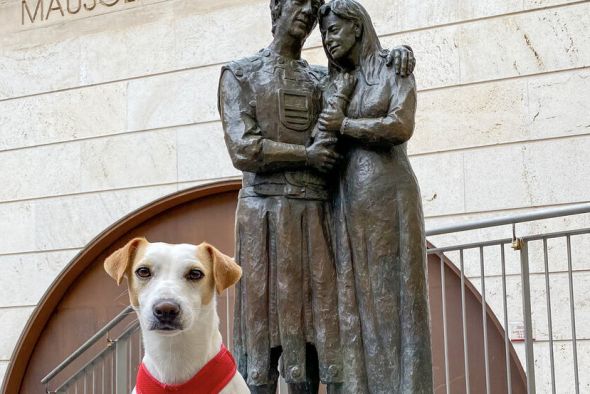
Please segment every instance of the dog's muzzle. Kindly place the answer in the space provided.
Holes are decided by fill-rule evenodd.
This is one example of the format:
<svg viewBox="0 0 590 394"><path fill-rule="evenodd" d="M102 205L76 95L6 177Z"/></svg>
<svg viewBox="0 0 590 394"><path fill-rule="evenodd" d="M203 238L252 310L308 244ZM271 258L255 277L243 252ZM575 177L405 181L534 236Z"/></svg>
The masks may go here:
<svg viewBox="0 0 590 394"><path fill-rule="evenodd" d="M153 330L177 330L182 329L180 322L181 309L179 304L171 300L162 300L155 303L152 309L155 320L151 328Z"/></svg>

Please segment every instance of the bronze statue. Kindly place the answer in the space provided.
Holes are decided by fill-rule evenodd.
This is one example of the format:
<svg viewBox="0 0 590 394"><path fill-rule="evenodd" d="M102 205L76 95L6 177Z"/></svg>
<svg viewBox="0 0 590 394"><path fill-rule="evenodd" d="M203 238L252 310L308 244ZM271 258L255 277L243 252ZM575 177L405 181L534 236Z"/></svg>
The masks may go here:
<svg viewBox="0 0 590 394"><path fill-rule="evenodd" d="M349 103L340 99L327 106L318 122L319 133L331 133L337 136L339 148L344 157L339 173L339 185L334 197L334 218L341 336L345 370L345 391L353 393L433 393L429 310L428 305L424 224L419 186L408 159L406 145L413 133L416 107L416 85L413 77L401 78L385 65L387 54L382 48L368 13L359 3L353 0L334 0L320 8L320 26L324 47L329 60L329 79L326 97L331 97L330 91L341 91L342 73L350 73L349 81L357 81Z"/></svg>
<svg viewBox="0 0 590 394"><path fill-rule="evenodd" d="M300 56L303 44L317 23L321 0L270 0L274 39L271 44L254 56L232 62L222 69L219 91L219 106L227 147L235 167L243 171L243 185L238 203L236 219L236 260L243 268L243 277L236 289L234 329L234 349L239 369L253 393L276 393L279 357L281 374L289 384L289 393L317 393L319 382L327 384L329 393L342 392L344 380L338 311L338 290L332 238L331 194L326 174L335 168L339 159L334 138L313 138L312 134L323 105L322 84L328 72L325 68L308 65ZM413 69L413 56L408 49L398 49L386 58L386 63L396 62L394 69L406 73ZM352 93L345 79L336 94L343 97Z"/></svg>

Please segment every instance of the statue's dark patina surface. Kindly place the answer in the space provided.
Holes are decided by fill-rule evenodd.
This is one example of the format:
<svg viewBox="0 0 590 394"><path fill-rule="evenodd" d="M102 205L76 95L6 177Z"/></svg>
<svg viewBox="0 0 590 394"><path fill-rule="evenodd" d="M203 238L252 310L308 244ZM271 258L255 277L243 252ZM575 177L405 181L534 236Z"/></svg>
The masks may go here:
<svg viewBox="0 0 590 394"><path fill-rule="evenodd" d="M236 214L236 261L243 267L243 277L237 288L234 339L234 349L240 370L253 393L275 393L279 360L282 355L280 370L292 393L317 393L319 381L328 384L328 392L363 393L394 393L397 389L381 389L390 382L396 383L408 369L399 370L402 363L430 368L429 359L409 360L410 353L402 329L420 328L420 335L428 335L420 346L428 346L429 333L406 320L405 311L428 324L427 310L421 309L423 278L415 277L423 274L423 229L418 189L405 154L405 142L411 134L415 105L414 80L402 78L395 72L410 73L414 65L411 50L379 51L379 58L365 63L377 69L366 70L340 67L334 58L329 69L308 65L301 57L302 45L316 24L322 0L271 0L274 39L270 45L254 56L232 62L223 68L219 91L219 104L228 150L235 166L243 172L243 184ZM385 351L395 353L367 362L374 348L382 344L389 346ZM381 125L408 122L390 132L370 117L381 117ZM366 176L357 167L359 160L377 171ZM373 382L391 372L398 376L373 386ZM367 84L358 77L365 72L370 79ZM403 115L396 118L397 106L402 106ZM367 254L366 246L378 248ZM406 204L398 198L412 198ZM415 288L421 293L408 296ZM361 98L368 93L369 102ZM354 154L366 150L368 155ZM421 245L401 244L407 241ZM395 60L395 67L387 66Z"/></svg>

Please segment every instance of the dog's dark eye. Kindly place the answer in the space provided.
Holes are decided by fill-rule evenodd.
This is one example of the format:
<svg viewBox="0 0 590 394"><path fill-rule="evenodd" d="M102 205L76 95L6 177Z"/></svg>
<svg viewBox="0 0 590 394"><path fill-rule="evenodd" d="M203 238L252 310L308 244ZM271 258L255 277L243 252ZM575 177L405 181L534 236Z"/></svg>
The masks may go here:
<svg viewBox="0 0 590 394"><path fill-rule="evenodd" d="M146 279L147 278L151 277L152 274L151 273L150 269L146 267L139 267L135 272L138 277Z"/></svg>
<svg viewBox="0 0 590 394"><path fill-rule="evenodd" d="M202 279L204 276L203 272L197 269L191 269L186 276L186 279L193 281L196 281Z"/></svg>

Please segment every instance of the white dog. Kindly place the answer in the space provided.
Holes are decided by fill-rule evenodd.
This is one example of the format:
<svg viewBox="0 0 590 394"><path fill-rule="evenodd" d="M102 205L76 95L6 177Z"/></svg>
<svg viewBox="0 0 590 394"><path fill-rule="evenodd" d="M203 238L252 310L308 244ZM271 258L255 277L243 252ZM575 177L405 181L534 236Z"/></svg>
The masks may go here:
<svg viewBox="0 0 590 394"><path fill-rule="evenodd" d="M142 332L145 353L133 394L152 394L173 392L177 394L190 393L216 394L221 392L230 394L249 393L246 383L240 374L236 372L235 362L222 343L216 306L215 293L220 294L239 280L241 276L241 268L231 259L209 244L203 243L199 245L181 244L149 243L145 238L135 238L105 260L104 267L108 274L120 284L123 277L127 278L131 305L136 309Z"/></svg>

